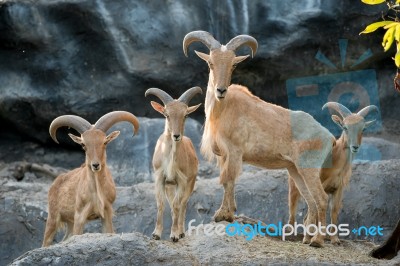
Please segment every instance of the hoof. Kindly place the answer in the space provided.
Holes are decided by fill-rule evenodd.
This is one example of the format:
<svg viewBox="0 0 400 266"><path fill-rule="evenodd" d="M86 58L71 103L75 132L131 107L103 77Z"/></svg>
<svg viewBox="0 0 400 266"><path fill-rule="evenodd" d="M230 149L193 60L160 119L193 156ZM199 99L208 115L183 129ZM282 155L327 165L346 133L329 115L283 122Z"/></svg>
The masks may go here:
<svg viewBox="0 0 400 266"><path fill-rule="evenodd" d="M175 236L172 236L170 237L172 242L178 242L179 238Z"/></svg>
<svg viewBox="0 0 400 266"><path fill-rule="evenodd" d="M311 238L308 236L304 236L302 243L305 244L310 244L311 242Z"/></svg>
<svg viewBox="0 0 400 266"><path fill-rule="evenodd" d="M185 233L181 233L179 236L180 239L185 237Z"/></svg>
<svg viewBox="0 0 400 266"><path fill-rule="evenodd" d="M341 244L341 241L338 239L334 239L336 240L331 240L331 244L338 246L342 245Z"/></svg>
<svg viewBox="0 0 400 266"><path fill-rule="evenodd" d="M312 247L319 248L323 248L323 244L315 241L312 241L309 245Z"/></svg>
<svg viewBox="0 0 400 266"><path fill-rule="evenodd" d="M152 236L153 239L156 240L160 240L160 236L156 234L153 233Z"/></svg>
<svg viewBox="0 0 400 266"><path fill-rule="evenodd" d="M217 222L224 221L233 222L234 220L234 213L224 209L220 209L215 213L214 217L214 221Z"/></svg>

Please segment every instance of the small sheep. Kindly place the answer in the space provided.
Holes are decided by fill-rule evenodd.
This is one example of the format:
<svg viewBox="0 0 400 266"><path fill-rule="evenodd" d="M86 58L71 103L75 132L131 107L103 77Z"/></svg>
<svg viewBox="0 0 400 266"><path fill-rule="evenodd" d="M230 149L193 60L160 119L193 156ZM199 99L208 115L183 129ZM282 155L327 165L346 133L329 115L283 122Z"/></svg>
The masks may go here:
<svg viewBox="0 0 400 266"><path fill-rule="evenodd" d="M113 211L112 206L116 196L115 185L110 171L106 164L106 145L120 135L120 131L115 131L106 136L105 132L118 122L127 121L133 124L135 135L139 128L139 123L137 118L131 113L122 111L114 111L103 116L93 125L81 117L72 115L66 115L58 117L51 123L49 131L53 140L57 143L56 132L58 128L66 126L74 129L82 135L79 137L72 134L68 134L73 141L81 145L85 151L86 157L85 163L81 167L60 175L55 180L50 188L48 195L48 214L43 243L43 247L51 245L58 229L66 224L66 232L63 240L68 239L72 235L82 234L84 226L88 220L101 218L103 226L103 233L114 233L112 222Z"/></svg>
<svg viewBox="0 0 400 266"><path fill-rule="evenodd" d="M185 236L185 219L187 203L194 187L198 168L198 161L196 152L190 139L184 136L184 125L186 117L197 109L201 104L194 106L188 107L189 101L197 94L202 92L201 88L197 87L193 87L185 92L178 100L173 100L171 96L159 89L153 88L146 90L145 97L151 94L158 97L164 104L164 106L152 101L151 104L154 109L166 117L165 129L163 133L159 138L156 145L153 157L153 166L155 174L155 191L157 203L157 217L156 226L152 235L154 239L159 240L161 236L163 228L163 221L164 203L166 196L171 209L172 223L170 238L174 243Z"/></svg>
<svg viewBox="0 0 400 266"><path fill-rule="evenodd" d="M332 115L332 119L343 131L339 139L336 140L332 153L332 166L328 168L322 168L320 178L325 192L331 195L331 204L330 208L331 218L331 224L337 225L338 221L338 216L342 204L343 190L349 183L352 172L352 167L351 163L361 144L363 131L374 123L375 120L369 121L365 121L365 117L372 111L378 111L377 107L373 105L368 106L359 111L357 114L353 114L347 107L335 102L328 102L321 109L328 108L333 111L337 112L340 116ZM295 215L300 194L292 178L289 178L289 223L293 225L295 221ZM335 234L330 237L332 244L341 244L337 234Z"/></svg>

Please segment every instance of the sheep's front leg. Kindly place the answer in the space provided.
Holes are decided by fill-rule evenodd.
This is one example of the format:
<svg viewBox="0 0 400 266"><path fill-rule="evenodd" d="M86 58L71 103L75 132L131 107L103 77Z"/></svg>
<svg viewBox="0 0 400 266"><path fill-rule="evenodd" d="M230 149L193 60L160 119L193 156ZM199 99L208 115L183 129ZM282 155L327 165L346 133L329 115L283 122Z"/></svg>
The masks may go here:
<svg viewBox="0 0 400 266"><path fill-rule="evenodd" d="M152 234L153 239L158 240L162 237L161 236L163 229L163 216L165 205L164 207L165 201L165 189L162 176L156 178L155 183L155 193L157 205L157 216L156 225L154 230Z"/></svg>
<svg viewBox="0 0 400 266"><path fill-rule="evenodd" d="M75 210L74 221L73 235L79 235L83 233L84 226L87 220L87 218L92 207L90 203L88 203L82 207Z"/></svg>
<svg viewBox="0 0 400 266"><path fill-rule="evenodd" d="M289 217L288 224L294 225L294 223L296 220L296 216L297 206L300 195L300 193L296 186L296 185L293 179L289 174L288 182L289 186L288 197L289 213Z"/></svg>
<svg viewBox="0 0 400 266"><path fill-rule="evenodd" d="M341 208L342 202L343 188L341 187L342 188L337 189L333 195L332 196L331 215L331 224L333 224L337 225L338 223L338 216ZM331 242L331 243L336 245L340 245L340 240L338 236L338 232L336 232L336 234L330 236Z"/></svg>
<svg viewBox="0 0 400 266"><path fill-rule="evenodd" d="M179 233L180 235L179 228L179 220L181 203L182 199L181 190L182 188L177 185L175 194L173 200L169 200L171 209L172 222L171 231L170 237L173 242L177 242L179 239ZM167 193L169 199L175 189L171 187L167 187Z"/></svg>
<svg viewBox="0 0 400 266"><path fill-rule="evenodd" d="M193 181L190 185L185 185L186 189L184 192L181 203L179 215L179 219L178 223L179 223L178 227L179 233L179 238L181 238L185 237L185 222L186 214L187 204L192 193L194 185L194 183L196 176L195 178L194 176Z"/></svg>
<svg viewBox="0 0 400 266"><path fill-rule="evenodd" d="M214 216L214 220L217 222L224 221L232 222L234 219L234 212L236 211L235 192L235 181L240 173L242 164L242 156L236 156L228 155L222 164L220 177L220 181L223 185L224 189L224 193L221 207L217 210Z"/></svg>
<svg viewBox="0 0 400 266"><path fill-rule="evenodd" d="M113 227L112 221L113 211L111 204L107 203L105 206L104 215L104 219L102 219L102 232L105 233L111 233L111 234L115 233Z"/></svg>

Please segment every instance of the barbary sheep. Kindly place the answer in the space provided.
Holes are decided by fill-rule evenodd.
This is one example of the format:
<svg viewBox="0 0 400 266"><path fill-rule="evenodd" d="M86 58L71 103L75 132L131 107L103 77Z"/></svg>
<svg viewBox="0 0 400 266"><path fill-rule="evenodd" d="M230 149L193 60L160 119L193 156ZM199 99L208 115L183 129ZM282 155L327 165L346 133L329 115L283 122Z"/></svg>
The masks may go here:
<svg viewBox="0 0 400 266"><path fill-rule="evenodd" d="M152 101L151 104L154 109L166 117L165 130L159 138L156 145L153 157L153 166L155 174L155 192L157 204L157 219L155 228L152 235L154 239L160 240L163 228L163 222L164 204L166 196L171 209L172 223L170 237L173 242L177 242L181 238L185 237L185 219L187 203L194 187L198 169L198 161L195 149L190 139L184 135L184 125L186 117L197 109L201 104L194 106L188 107L189 101L197 94L202 92L201 88L197 87L193 87L185 92L179 99L175 100L165 92L159 89L153 88L147 90L145 94L147 96L151 94L157 96L164 104L164 106Z"/></svg>
<svg viewBox="0 0 400 266"><path fill-rule="evenodd" d="M309 210L307 224L314 224L320 222L323 227L326 222L326 212L328 196L325 192L319 179L321 166L330 164L329 158L335 138L328 130L323 127L310 115L301 111L292 111L264 101L253 95L246 87L230 83L232 73L237 64L245 60L248 56L236 56L234 51L243 46L249 46L254 56L259 43L252 37L247 35L240 35L233 38L225 45L221 45L210 33L203 31L195 31L187 34L183 41L183 50L186 57L188 46L194 42L201 42L209 48L210 55L195 51L199 57L208 63L210 71L205 103L205 110L206 118L202 140L201 151L210 160L216 157L220 168L220 181L225 189L222 204L213 217L217 222L222 220L233 221L236 208L234 193L236 179L241 172L242 162L270 169L286 168L289 172L307 203ZM312 246L319 247L323 246L324 236L319 232L311 239L310 235L306 234L302 243L308 243Z"/></svg>
<svg viewBox="0 0 400 266"><path fill-rule="evenodd" d="M72 128L81 134L80 137L72 134L68 134L73 141L81 145L85 152L86 156L85 162L81 167L60 175L55 180L50 188L48 195L48 214L43 243L43 247L51 245L57 230L61 227L66 225L66 232L63 240L68 239L72 235L82 234L84 226L88 220L101 218L104 233L114 233L112 222L113 211L112 204L116 197L115 185L110 171L106 163L106 145L120 135L120 131L115 131L106 136L105 132L118 122L126 121L132 123L134 127L134 133L136 134L139 128L139 123L137 118L133 114L123 111L114 111L104 115L93 125L79 116L69 115L60 116L53 120L50 126L49 131L51 137L57 143L56 133L59 127L67 127Z"/></svg>
<svg viewBox="0 0 400 266"><path fill-rule="evenodd" d="M336 141L332 153L332 166L321 170L320 178L325 191L331 196L330 212L331 216L331 224L337 225L338 221L338 217L342 204L343 190L349 183L352 172L352 161L355 155L359 150L361 144L363 131L374 123L375 120L368 121L364 120L366 116L373 111L378 111L377 107L373 105L367 106L354 115L351 111L340 103L332 102L328 102L321 109L328 108L341 116L332 115L332 120L343 130L341 135ZM289 224L294 224L295 220L297 205L300 194L293 180L289 177ZM337 233L330 235L331 243L336 244L341 244Z"/></svg>

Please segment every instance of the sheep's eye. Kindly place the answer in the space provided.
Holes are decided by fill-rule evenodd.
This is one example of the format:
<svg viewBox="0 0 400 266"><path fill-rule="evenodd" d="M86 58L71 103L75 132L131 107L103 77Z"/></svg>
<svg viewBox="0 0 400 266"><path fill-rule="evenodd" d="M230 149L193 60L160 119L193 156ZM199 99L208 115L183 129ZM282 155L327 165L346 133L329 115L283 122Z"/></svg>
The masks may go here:
<svg viewBox="0 0 400 266"><path fill-rule="evenodd" d="M362 132L366 131L367 128L363 128Z"/></svg>
<svg viewBox="0 0 400 266"><path fill-rule="evenodd" d="M167 114L165 114L165 116L168 120L169 119L169 115Z"/></svg>
<svg viewBox="0 0 400 266"><path fill-rule="evenodd" d="M234 70L237 66L237 64L233 64L232 67Z"/></svg>
<svg viewBox="0 0 400 266"><path fill-rule="evenodd" d="M214 65L213 64L209 62L208 64L211 69L212 69Z"/></svg>
<svg viewBox="0 0 400 266"><path fill-rule="evenodd" d="M85 150L86 148L85 144L81 144L82 149Z"/></svg>
<svg viewBox="0 0 400 266"><path fill-rule="evenodd" d="M188 114L187 114L183 117L186 118L188 117Z"/></svg>
<svg viewBox="0 0 400 266"><path fill-rule="evenodd" d="M346 131L347 133L348 129L347 127L343 127L344 131Z"/></svg>

